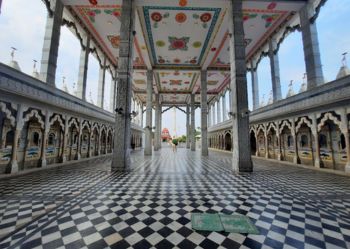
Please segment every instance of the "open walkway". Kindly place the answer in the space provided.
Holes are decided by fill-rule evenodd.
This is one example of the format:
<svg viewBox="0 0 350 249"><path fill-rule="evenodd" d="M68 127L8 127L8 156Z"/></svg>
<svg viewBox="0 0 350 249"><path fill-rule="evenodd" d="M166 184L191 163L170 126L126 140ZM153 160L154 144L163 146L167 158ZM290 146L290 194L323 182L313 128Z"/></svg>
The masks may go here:
<svg viewBox="0 0 350 249"><path fill-rule="evenodd" d="M150 157L143 157L142 152L137 152L132 155L133 169L126 173L111 173L109 169L110 158L94 159L88 162L33 173L15 178L2 179L0 183L0 248L167 248L231 248L350 248L350 178L301 168L269 165L265 162L257 162L253 174L233 174L230 169L231 159L227 153L211 152L209 158L202 158L199 152L193 152L180 148L175 154L168 148L164 148ZM192 212L204 212L239 213L249 216L260 231L261 235L252 235L209 232L196 232L191 229L190 216Z"/></svg>

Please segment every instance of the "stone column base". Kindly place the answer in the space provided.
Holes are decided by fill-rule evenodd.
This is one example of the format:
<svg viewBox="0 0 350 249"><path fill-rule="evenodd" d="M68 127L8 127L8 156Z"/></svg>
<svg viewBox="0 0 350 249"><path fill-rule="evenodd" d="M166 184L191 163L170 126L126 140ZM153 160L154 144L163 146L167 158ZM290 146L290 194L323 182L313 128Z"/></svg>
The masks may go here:
<svg viewBox="0 0 350 249"><path fill-rule="evenodd" d="M345 166L345 172L350 172L350 163L349 160Z"/></svg>
<svg viewBox="0 0 350 249"><path fill-rule="evenodd" d="M12 174L13 173L17 173L19 171L18 166L18 165L17 161L14 161L10 163L10 173Z"/></svg>

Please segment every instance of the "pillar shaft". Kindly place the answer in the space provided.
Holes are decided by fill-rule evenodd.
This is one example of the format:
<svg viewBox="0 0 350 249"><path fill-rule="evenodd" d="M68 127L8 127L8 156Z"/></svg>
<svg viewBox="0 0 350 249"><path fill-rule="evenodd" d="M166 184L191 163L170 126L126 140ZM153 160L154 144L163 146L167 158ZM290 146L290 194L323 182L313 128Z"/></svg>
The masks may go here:
<svg viewBox="0 0 350 249"><path fill-rule="evenodd" d="M270 60L271 72L272 88L273 98L273 102L275 102L281 99L282 99L281 88L280 77L279 60L277 50L276 52L277 47L277 43L275 39L271 39L269 42L269 52L268 52Z"/></svg>
<svg viewBox="0 0 350 249"><path fill-rule="evenodd" d="M195 151L196 149L195 129L195 94L191 94L191 151Z"/></svg>
<svg viewBox="0 0 350 249"><path fill-rule="evenodd" d="M162 146L161 131L162 133L162 105L160 104L159 120L158 127L159 125L159 138L158 142L159 140L159 144L158 146L160 150Z"/></svg>
<svg viewBox="0 0 350 249"><path fill-rule="evenodd" d="M68 138L68 126L69 118L67 114L65 117L65 120L64 132L63 139L63 147L61 157L61 162L65 162L67 161L66 154L65 152L67 148Z"/></svg>
<svg viewBox="0 0 350 249"><path fill-rule="evenodd" d="M50 2L53 9L53 14L51 18L48 14L45 31L44 42L42 51L42 55L40 71L41 80L51 85L55 85L56 70L57 66L58 51L59 47L60 33L62 21L63 11L63 4L61 0L54 0Z"/></svg>
<svg viewBox="0 0 350 249"><path fill-rule="evenodd" d="M140 109L140 114L139 112L140 118L140 125L143 129L143 104L141 104Z"/></svg>
<svg viewBox="0 0 350 249"><path fill-rule="evenodd" d="M46 110L45 113L45 120L43 136L42 140L41 153L40 163L41 167L45 167L47 164L46 155L46 151L48 135L50 128L49 120L50 116L50 114L48 110Z"/></svg>
<svg viewBox="0 0 350 249"><path fill-rule="evenodd" d="M233 155L232 166L234 171L245 172L251 172L253 169L251 158L249 131L249 120L247 86L246 71L244 30L243 23L242 0L231 0L232 6L232 13L229 14L232 19L232 23L229 24L231 30L233 34L230 38L230 49L231 71L231 86L233 103L231 108L234 114L232 132L233 130Z"/></svg>
<svg viewBox="0 0 350 249"><path fill-rule="evenodd" d="M227 96L223 95L222 100L222 121L226 121L227 120L227 116L226 101L226 97Z"/></svg>
<svg viewBox="0 0 350 249"><path fill-rule="evenodd" d="M294 152L293 163L297 164L301 161L300 160L298 153L298 146L297 135L296 131L295 122L294 118L292 118L292 135L294 142L293 146L294 148Z"/></svg>
<svg viewBox="0 0 350 249"><path fill-rule="evenodd" d="M132 33L134 29L134 19L135 13L134 0L122 0L122 4L120 36L119 56L118 65L118 76L117 80L118 84L118 93L116 103L116 108L122 108L121 113L122 114L116 113L114 145L112 164L112 171L118 171L128 170L130 167L130 148L131 126L130 112L132 91L133 53L133 44L134 37Z"/></svg>
<svg viewBox="0 0 350 249"><path fill-rule="evenodd" d="M209 106L208 109L208 126L209 128L212 124L212 113L211 106Z"/></svg>
<svg viewBox="0 0 350 249"><path fill-rule="evenodd" d="M232 92L230 88L229 93L229 112L232 112L232 102L233 104L232 99L232 93L231 95ZM232 118L231 115L230 118Z"/></svg>
<svg viewBox="0 0 350 249"><path fill-rule="evenodd" d="M302 36L304 52L304 56L306 68L307 76L307 90L311 89L319 85L324 83L324 78L323 74L322 67L320 52L318 38L316 23L311 23L309 17L311 16L311 12L313 12L313 8L309 2L300 12L300 20Z"/></svg>
<svg viewBox="0 0 350 249"><path fill-rule="evenodd" d="M202 156L208 156L208 126L207 122L208 118L208 114L207 93L207 71L201 71L201 150Z"/></svg>
<svg viewBox="0 0 350 249"><path fill-rule="evenodd" d="M79 72L77 86L77 97L82 99L82 100L86 101L86 89L87 79L88 65L90 49L90 37L91 36L87 35L86 40L86 47L81 49L80 57Z"/></svg>
<svg viewBox="0 0 350 249"><path fill-rule="evenodd" d="M155 124L156 126L154 138L154 150L157 151L158 151L160 146L159 147L160 137L160 129L159 125L160 113L159 96L159 94L156 94L155 97Z"/></svg>
<svg viewBox="0 0 350 249"><path fill-rule="evenodd" d="M217 103L217 123L220 123L221 121L221 109L220 102L220 98L218 98Z"/></svg>
<svg viewBox="0 0 350 249"><path fill-rule="evenodd" d="M8 173L15 173L19 171L17 158L18 148L18 143L23 126L23 105L19 104L17 107L17 111L16 122L15 132L14 137L12 150L11 161L9 171Z"/></svg>
<svg viewBox="0 0 350 249"><path fill-rule="evenodd" d="M153 71L148 69L147 74L147 88L146 107L146 120L145 139L145 145L144 154L147 155L152 155L152 102L153 82Z"/></svg>
<svg viewBox="0 0 350 249"><path fill-rule="evenodd" d="M259 86L258 82L257 65L252 60L251 63L251 78L252 88L253 106L253 110L255 110L259 108Z"/></svg>
<svg viewBox="0 0 350 249"><path fill-rule="evenodd" d="M191 133L190 116L190 107L188 103L186 106L186 148L189 149L190 149L190 139Z"/></svg>
<svg viewBox="0 0 350 249"><path fill-rule="evenodd" d="M104 107L104 100L105 84L106 66L106 57L104 57L103 62L103 64L101 68L100 66L99 73L98 91L97 101L97 105L103 109Z"/></svg>
<svg viewBox="0 0 350 249"><path fill-rule="evenodd" d="M314 137L315 145L314 163L314 165L316 168L320 168L320 150L318 134L317 125L317 119L316 114L313 114L312 117L312 129L311 129L313 137Z"/></svg>
<svg viewBox="0 0 350 249"><path fill-rule="evenodd" d="M113 113L114 112L116 99L117 89L117 83L116 78L114 79L112 78L110 89L110 109Z"/></svg>
<svg viewBox="0 0 350 249"><path fill-rule="evenodd" d="M212 107L212 122L214 126L216 123L216 109L215 102Z"/></svg>
<svg viewBox="0 0 350 249"><path fill-rule="evenodd" d="M82 129L82 119L79 119L78 137L77 144L77 152L74 159L76 160L80 160L81 158L81 145Z"/></svg>

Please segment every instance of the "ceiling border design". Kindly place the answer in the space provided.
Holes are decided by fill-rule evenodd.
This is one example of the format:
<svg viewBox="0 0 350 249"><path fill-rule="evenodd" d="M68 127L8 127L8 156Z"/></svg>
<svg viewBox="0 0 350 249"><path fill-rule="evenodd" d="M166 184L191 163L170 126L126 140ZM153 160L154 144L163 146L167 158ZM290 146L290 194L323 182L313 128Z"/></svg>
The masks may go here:
<svg viewBox="0 0 350 249"><path fill-rule="evenodd" d="M92 24L88 17L85 14L82 8L92 8L91 5L75 5L77 6L72 6L73 10L74 10L80 14L80 15L84 20L86 24L89 28L90 30L99 41L102 45L105 50L105 51L115 65L118 63L116 59L113 55L112 53L101 37L98 33L94 26ZM99 5L97 6L92 7L95 8L102 8L100 9L107 8L121 8L121 6L119 5Z"/></svg>

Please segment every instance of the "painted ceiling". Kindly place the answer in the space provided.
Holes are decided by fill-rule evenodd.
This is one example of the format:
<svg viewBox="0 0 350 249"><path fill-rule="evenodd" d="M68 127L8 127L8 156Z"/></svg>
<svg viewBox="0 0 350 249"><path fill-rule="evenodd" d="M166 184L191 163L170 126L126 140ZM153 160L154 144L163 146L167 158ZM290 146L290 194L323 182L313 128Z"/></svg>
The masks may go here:
<svg viewBox="0 0 350 249"><path fill-rule="evenodd" d="M230 26L229 1L225 0L164 0L160 1L154 0L136 0L136 14L134 48L134 59L133 90L141 101L145 102L146 82L146 69L154 69L154 91L162 94L162 101L169 103L183 103L187 101L189 93L199 93L200 87L200 69L208 69L208 93L214 96L222 91L228 85L230 78L229 68L230 64L229 52ZM268 38L282 25L297 13L306 2L302 0L279 1L257 0L244 0L243 5L243 14L247 60L256 54L266 43ZM119 51L121 16L121 0L63 0L64 5L69 5L71 9L93 36L113 64L117 66Z"/></svg>

